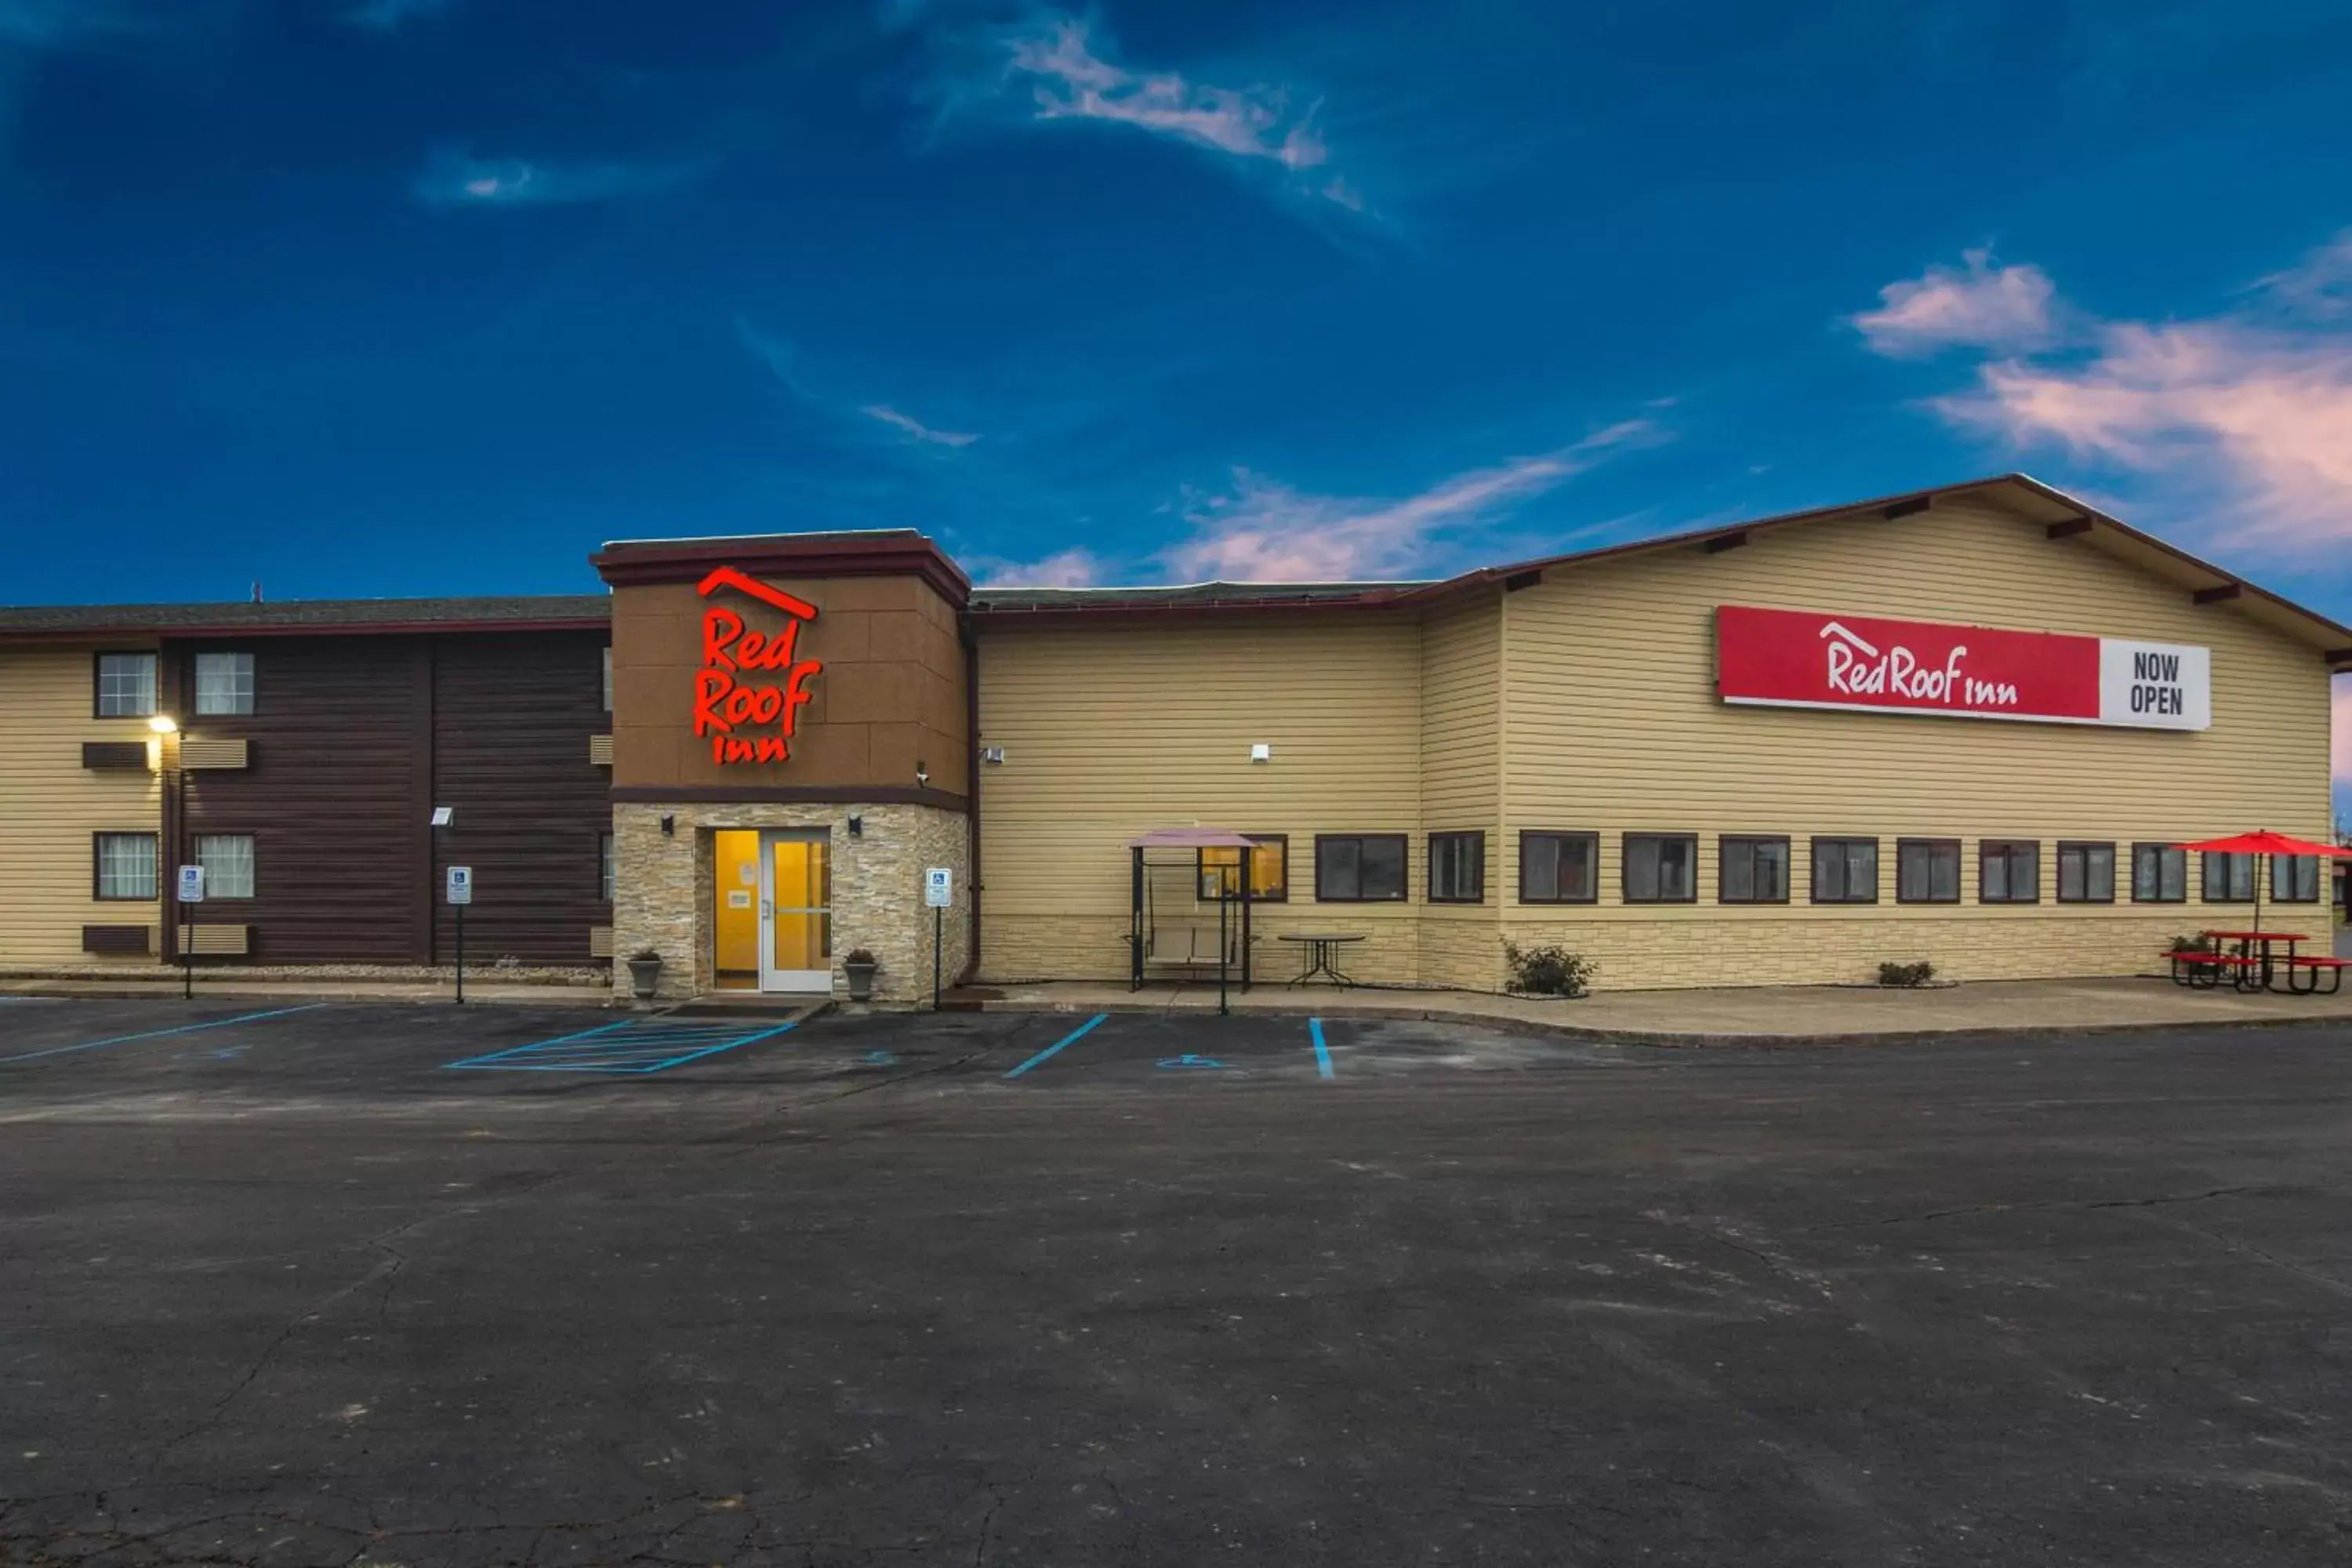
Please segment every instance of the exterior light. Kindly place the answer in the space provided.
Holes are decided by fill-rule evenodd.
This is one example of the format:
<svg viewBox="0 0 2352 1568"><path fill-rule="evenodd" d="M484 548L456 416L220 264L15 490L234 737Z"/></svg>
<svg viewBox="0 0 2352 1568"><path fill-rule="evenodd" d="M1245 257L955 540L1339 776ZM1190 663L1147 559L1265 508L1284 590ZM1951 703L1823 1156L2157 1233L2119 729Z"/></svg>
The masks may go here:
<svg viewBox="0 0 2352 1568"><path fill-rule="evenodd" d="M169 735L177 732L178 727L174 719L169 714L158 713L150 718L149 727L157 735Z"/></svg>

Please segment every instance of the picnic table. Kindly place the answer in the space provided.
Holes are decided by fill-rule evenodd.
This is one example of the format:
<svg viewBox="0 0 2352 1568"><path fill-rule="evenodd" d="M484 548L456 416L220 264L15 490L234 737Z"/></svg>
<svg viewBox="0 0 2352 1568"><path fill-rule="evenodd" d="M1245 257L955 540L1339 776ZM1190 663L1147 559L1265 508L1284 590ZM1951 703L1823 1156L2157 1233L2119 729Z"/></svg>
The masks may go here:
<svg viewBox="0 0 2352 1568"><path fill-rule="evenodd" d="M2274 989L2274 981L2284 973L2286 992L2295 994L2334 994L2341 989L2343 971L2352 963L2333 956L2305 956L2296 952L2301 943L2312 940L2306 932L2210 930L2199 933L2207 941L2221 945L2210 952L2175 952L2172 956L2175 981L2197 988L2216 988L2226 971L2234 988L2242 992ZM2323 974L2331 982L2326 992L2319 990ZM2287 949L2283 959L2273 949L2280 943ZM2226 949L2234 942L2234 952Z"/></svg>
<svg viewBox="0 0 2352 1568"><path fill-rule="evenodd" d="M1307 951L1307 964L1300 974L1289 983L1289 989L1307 984L1319 974L1328 977L1333 985L1344 988L1356 984L1337 968L1336 954L1340 947L1366 940L1362 933L1331 932L1286 932L1279 935L1281 941L1304 944Z"/></svg>

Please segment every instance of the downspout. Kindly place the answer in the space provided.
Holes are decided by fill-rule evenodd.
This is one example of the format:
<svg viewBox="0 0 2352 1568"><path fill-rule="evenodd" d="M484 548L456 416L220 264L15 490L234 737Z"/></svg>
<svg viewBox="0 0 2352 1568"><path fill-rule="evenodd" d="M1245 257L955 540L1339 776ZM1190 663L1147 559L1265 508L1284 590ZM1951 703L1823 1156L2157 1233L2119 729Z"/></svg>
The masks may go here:
<svg viewBox="0 0 2352 1568"><path fill-rule="evenodd" d="M982 752L979 721L979 642L967 616L962 629L962 642L966 657L966 693L968 759L968 846L971 907L968 961L956 984L961 986L975 981L982 961Z"/></svg>

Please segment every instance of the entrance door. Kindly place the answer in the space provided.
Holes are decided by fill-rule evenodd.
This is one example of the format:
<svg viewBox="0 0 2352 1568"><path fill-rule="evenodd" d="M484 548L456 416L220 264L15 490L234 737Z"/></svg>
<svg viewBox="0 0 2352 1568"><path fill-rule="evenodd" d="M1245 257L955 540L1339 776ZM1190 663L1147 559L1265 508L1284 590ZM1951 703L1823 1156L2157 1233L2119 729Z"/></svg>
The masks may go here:
<svg viewBox="0 0 2352 1568"><path fill-rule="evenodd" d="M830 992L832 985L829 837L824 829L809 830L764 830L761 835L760 881L760 989L779 992Z"/></svg>

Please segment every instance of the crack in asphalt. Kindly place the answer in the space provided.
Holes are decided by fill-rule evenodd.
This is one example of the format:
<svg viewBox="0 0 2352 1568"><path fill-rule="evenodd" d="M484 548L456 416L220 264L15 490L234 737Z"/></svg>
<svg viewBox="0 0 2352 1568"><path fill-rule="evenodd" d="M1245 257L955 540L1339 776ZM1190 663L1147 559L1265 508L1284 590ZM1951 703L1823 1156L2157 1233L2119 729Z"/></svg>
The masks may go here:
<svg viewBox="0 0 2352 1568"><path fill-rule="evenodd" d="M2229 1197L2255 1195L2271 1196L2315 1193L2325 1188L2268 1184L2249 1184L2218 1187L2190 1194L2161 1194L2147 1197L2092 1200L2059 1199L1960 1205L1914 1214L1806 1227L1806 1235L1932 1222L1955 1217L1994 1214L2136 1209L2194 1204Z"/></svg>

